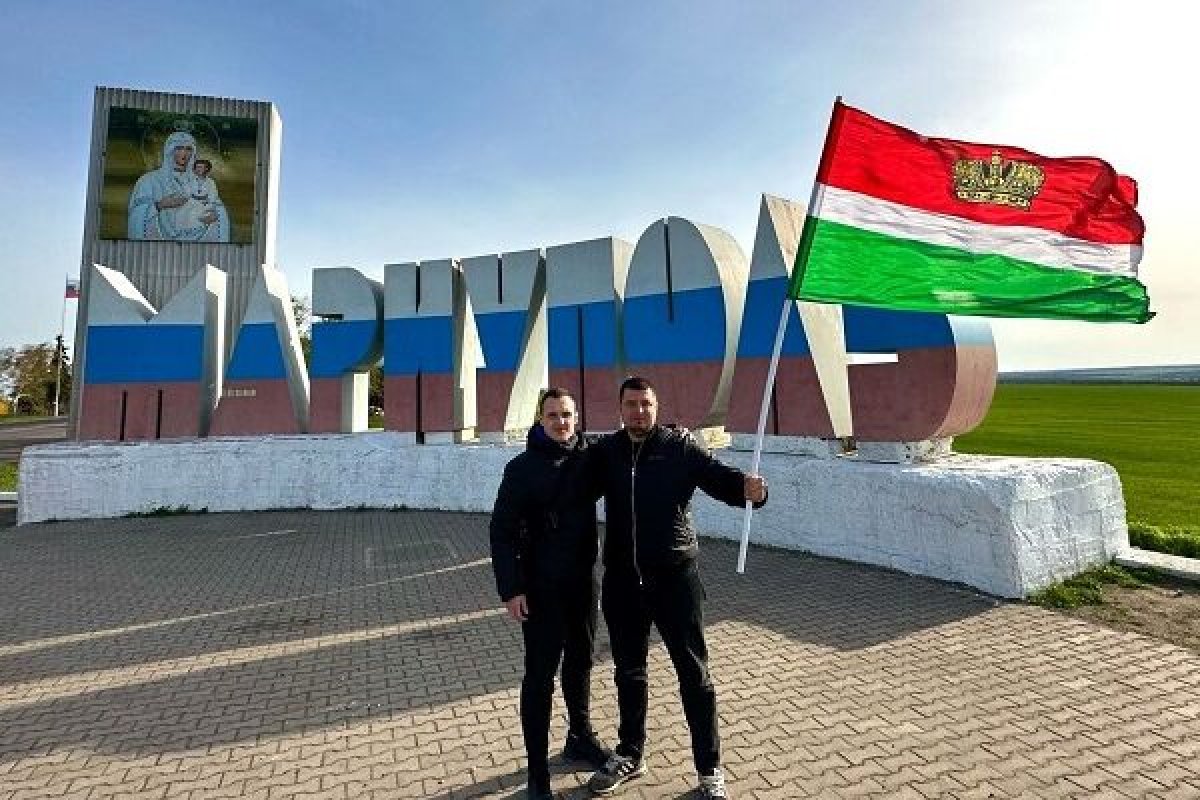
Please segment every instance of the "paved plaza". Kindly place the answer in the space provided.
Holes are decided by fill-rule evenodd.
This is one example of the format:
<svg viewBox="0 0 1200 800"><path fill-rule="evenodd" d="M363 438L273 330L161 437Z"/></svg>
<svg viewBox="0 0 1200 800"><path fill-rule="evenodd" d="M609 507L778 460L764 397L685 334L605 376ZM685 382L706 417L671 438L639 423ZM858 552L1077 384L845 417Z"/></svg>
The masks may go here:
<svg viewBox="0 0 1200 800"><path fill-rule="evenodd" d="M503 616L493 591L485 515L363 511L171 516L11 528L12 513L0 517L0 798L451 798L524 796L522 742L516 720L521 657L519 627ZM1200 797L1200 653L929 580L780 550L751 549L747 575L734 575L735 544L705 540L701 565L708 588L708 630L719 697L726 766L733 798L849 797ZM668 659L660 645L652 651L649 774L618 797L687 798L692 786L688 739ZM592 680L598 729L610 741L617 723L606 639ZM557 765L554 785L567 797L584 798L587 773ZM564 730L559 716L552 741L560 747Z"/></svg>

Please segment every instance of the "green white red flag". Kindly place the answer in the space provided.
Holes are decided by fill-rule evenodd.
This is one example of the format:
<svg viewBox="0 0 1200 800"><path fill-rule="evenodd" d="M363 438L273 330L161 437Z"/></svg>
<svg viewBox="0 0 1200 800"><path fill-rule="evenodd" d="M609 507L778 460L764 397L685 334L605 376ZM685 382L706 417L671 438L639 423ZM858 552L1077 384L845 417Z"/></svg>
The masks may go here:
<svg viewBox="0 0 1200 800"><path fill-rule="evenodd" d="M1020 148L929 138L836 102L789 291L790 296L800 300L969 315L1145 322L1152 316L1145 287L1136 279L1145 225L1136 210L1136 183L1098 158L1046 158Z"/></svg>

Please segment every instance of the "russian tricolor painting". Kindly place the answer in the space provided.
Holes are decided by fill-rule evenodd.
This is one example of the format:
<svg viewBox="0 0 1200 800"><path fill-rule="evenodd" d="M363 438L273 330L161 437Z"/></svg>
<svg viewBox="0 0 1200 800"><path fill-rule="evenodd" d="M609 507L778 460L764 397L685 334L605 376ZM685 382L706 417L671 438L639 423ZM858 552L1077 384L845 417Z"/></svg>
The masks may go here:
<svg viewBox="0 0 1200 800"><path fill-rule="evenodd" d="M124 275L114 270L95 264L89 283L86 348L78 438L100 440L133 440L206 436L222 380L226 274L210 265L201 269L158 313Z"/></svg>

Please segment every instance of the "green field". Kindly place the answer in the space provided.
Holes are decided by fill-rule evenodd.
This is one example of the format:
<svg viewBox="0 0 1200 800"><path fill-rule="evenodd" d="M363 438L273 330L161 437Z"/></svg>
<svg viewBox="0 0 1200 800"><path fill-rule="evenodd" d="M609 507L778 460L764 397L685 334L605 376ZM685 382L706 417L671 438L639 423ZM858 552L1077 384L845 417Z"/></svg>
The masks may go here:
<svg viewBox="0 0 1200 800"><path fill-rule="evenodd" d="M54 417L44 416L16 415L10 415L8 416L0 416L0 426L13 425L49 421L55 419Z"/></svg>
<svg viewBox="0 0 1200 800"><path fill-rule="evenodd" d="M953 441L957 452L1028 456L1059 456L1095 459L1113 465L1121 477L1130 521L1159 526L1180 526L1200 531L1200 385L1158 385L1000 384L987 417L977 430Z"/></svg>
<svg viewBox="0 0 1200 800"><path fill-rule="evenodd" d="M0 491L17 491L17 464L10 462L0 462Z"/></svg>

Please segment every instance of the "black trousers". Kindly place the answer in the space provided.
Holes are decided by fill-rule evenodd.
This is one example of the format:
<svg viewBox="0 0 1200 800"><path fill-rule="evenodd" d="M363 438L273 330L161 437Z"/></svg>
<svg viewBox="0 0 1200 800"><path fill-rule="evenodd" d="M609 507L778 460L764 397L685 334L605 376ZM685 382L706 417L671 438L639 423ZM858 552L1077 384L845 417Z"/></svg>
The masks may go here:
<svg viewBox="0 0 1200 800"><path fill-rule="evenodd" d="M567 712L570 732L583 734L591 731L590 710L590 682L597 617L597 588L593 576L589 573L579 576L576 580L548 582L533 589L528 593L529 617L522 625L525 648L525 674L521 684L520 713L530 772L545 772L548 768L548 745L555 677L562 663L562 693Z"/></svg>
<svg viewBox="0 0 1200 800"><path fill-rule="evenodd" d="M651 624L657 627L676 671L684 713L691 735L694 762L698 773L708 774L721 763L715 692L708 669L703 616L704 592L696 563L690 562L667 570L643 574L640 586L637 574L631 571L607 569L603 580L602 604L611 642L620 717L618 753L641 758L645 748L648 695L647 684L647 659Z"/></svg>

